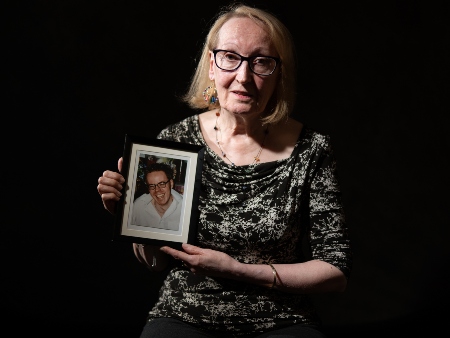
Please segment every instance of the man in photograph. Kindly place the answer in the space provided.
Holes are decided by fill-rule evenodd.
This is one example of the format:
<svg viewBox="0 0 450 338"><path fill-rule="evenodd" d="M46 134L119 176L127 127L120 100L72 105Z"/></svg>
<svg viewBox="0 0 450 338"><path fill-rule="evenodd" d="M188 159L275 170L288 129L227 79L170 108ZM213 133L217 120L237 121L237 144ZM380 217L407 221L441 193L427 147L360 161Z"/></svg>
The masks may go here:
<svg viewBox="0 0 450 338"><path fill-rule="evenodd" d="M139 197L134 201L132 215L132 224L143 226L177 231L179 230L183 196L173 189L174 185L173 175L174 171L168 164L162 163L152 163L148 165L144 175L144 180L147 188L147 192Z"/></svg>

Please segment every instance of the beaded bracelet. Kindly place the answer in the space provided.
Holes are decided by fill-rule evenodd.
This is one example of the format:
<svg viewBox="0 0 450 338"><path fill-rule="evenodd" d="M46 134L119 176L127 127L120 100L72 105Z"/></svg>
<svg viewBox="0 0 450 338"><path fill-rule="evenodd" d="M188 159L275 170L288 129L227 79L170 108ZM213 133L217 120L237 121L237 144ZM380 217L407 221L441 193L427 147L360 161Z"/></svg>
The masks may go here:
<svg viewBox="0 0 450 338"><path fill-rule="evenodd" d="M276 284L277 280L277 272L273 265L270 262L269 265L272 269L273 275L274 277L273 282L271 288L271 289L275 288L277 283Z"/></svg>

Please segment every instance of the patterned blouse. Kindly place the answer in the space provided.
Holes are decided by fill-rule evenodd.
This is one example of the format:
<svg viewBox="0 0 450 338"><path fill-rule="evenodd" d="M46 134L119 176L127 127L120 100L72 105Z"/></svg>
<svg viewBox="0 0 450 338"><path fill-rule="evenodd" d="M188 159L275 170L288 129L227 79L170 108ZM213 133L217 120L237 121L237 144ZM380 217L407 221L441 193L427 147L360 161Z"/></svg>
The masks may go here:
<svg viewBox="0 0 450 338"><path fill-rule="evenodd" d="M162 130L157 138L205 146L199 207L200 215L196 245L224 252L242 263L254 264L281 263L296 263L311 259L318 259L329 263L340 269L348 278L351 270L352 253L340 197L340 191L336 176L336 165L328 137L304 127L290 157L285 159L256 165L234 166L227 164L206 145L200 129L198 115L193 115ZM261 333L295 324L320 325L320 320L307 295L288 293L229 279L195 275L180 264L172 266L160 290L159 299L147 318L166 317L176 318L206 330L226 331L238 336L251 333Z"/></svg>

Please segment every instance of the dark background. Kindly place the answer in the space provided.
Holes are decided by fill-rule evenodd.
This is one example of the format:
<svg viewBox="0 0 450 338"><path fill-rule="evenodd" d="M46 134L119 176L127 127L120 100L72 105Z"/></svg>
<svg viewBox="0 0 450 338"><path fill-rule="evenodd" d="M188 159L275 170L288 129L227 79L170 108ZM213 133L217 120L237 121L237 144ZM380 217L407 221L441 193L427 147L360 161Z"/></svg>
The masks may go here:
<svg viewBox="0 0 450 338"><path fill-rule="evenodd" d="M47 337L76 337L88 334L99 337L138 337L148 311L155 300L162 276L148 271L134 259L130 244L111 241L114 218L104 210L96 188L98 178L106 168L114 170L122 152L125 133L153 136L168 124L194 114L176 99L187 86L211 18L225 1L156 2L152 1L4 1L2 50L3 107L3 179L6 185L2 198L3 219L1 229L1 327L15 337L43 334ZM251 1L272 11L282 19L292 31L297 44L300 63L298 97L295 117L313 128L331 135L337 158L340 178L355 255L353 272L346 293L317 296L316 301L329 337L378 337L447 331L449 250L448 245L448 148L449 10L429 1L332 1Z"/></svg>

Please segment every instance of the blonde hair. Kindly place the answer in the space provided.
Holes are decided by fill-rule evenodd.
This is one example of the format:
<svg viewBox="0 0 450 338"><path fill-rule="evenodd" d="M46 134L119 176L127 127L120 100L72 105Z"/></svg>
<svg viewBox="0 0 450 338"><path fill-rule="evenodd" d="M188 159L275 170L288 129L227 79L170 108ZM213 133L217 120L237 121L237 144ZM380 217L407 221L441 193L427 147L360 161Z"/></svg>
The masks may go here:
<svg viewBox="0 0 450 338"><path fill-rule="evenodd" d="M213 109L220 107L220 97L219 102L213 103L205 101L203 95L204 89L213 84L209 77L209 63L210 61L209 52L217 47L219 32L224 23L233 18L239 17L250 18L267 30L281 60L279 79L275 90L267 105L265 115L262 119L262 123L266 124L270 123L274 124L284 119L287 119L292 112L294 106L296 95L296 69L295 48L291 34L285 25L277 18L272 14L267 11L241 4L233 4L220 11L211 27L204 43L199 62L191 80L188 90L181 98L182 101L188 104L191 108L204 110Z"/></svg>

